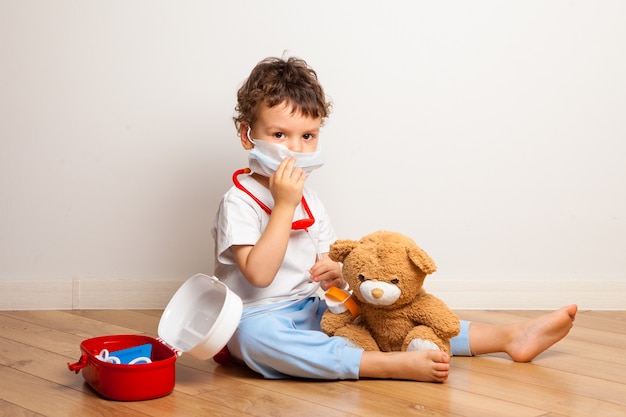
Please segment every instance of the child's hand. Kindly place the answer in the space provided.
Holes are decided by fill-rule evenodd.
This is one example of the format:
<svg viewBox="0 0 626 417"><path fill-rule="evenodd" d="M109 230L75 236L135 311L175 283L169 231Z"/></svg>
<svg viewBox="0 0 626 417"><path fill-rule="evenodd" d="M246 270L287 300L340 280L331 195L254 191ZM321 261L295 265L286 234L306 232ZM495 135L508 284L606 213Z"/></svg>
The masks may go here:
<svg viewBox="0 0 626 417"><path fill-rule="evenodd" d="M301 201L306 175L300 168L295 168L296 158L285 158L280 164L275 172L270 178L269 185L274 201L274 207L281 205L285 205L294 209Z"/></svg>
<svg viewBox="0 0 626 417"><path fill-rule="evenodd" d="M310 270L311 280L320 283L320 287L325 291L331 286L335 286L341 288L345 285L345 281L343 279L340 264L330 259L327 254L322 255L322 259L317 261Z"/></svg>

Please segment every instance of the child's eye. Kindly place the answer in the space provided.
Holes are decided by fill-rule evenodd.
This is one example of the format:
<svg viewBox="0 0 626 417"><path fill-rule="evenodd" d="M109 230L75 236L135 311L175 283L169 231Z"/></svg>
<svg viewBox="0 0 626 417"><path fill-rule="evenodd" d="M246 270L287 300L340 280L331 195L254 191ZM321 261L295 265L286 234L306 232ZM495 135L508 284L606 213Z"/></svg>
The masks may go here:
<svg viewBox="0 0 626 417"><path fill-rule="evenodd" d="M314 135L310 134L304 134L303 137L303 139L308 140L306 141L314 139Z"/></svg>

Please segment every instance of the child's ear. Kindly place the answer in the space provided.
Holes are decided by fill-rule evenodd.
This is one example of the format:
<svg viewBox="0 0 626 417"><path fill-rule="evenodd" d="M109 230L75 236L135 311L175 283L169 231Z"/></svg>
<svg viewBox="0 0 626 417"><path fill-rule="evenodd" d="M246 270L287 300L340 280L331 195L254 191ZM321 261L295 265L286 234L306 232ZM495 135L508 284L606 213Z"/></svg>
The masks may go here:
<svg viewBox="0 0 626 417"><path fill-rule="evenodd" d="M249 137L248 136L248 130L249 124L242 122L239 127L239 134L242 146L245 148L243 149L249 150L253 148L254 146Z"/></svg>

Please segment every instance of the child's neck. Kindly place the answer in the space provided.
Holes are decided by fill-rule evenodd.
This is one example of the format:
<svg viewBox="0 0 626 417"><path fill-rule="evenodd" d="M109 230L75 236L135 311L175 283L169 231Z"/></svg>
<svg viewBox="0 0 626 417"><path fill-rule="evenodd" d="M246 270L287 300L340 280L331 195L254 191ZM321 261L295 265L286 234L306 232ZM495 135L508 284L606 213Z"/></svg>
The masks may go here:
<svg viewBox="0 0 626 417"><path fill-rule="evenodd" d="M264 176L253 172L251 175L256 181L265 187L269 189L269 177Z"/></svg>

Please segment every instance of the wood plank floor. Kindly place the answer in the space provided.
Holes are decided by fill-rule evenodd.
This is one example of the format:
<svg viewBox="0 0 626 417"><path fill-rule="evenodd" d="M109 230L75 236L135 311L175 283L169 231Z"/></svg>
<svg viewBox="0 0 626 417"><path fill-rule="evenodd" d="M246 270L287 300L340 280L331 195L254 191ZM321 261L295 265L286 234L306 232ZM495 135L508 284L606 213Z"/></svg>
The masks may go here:
<svg viewBox="0 0 626 417"><path fill-rule="evenodd" d="M66 364L78 361L80 342L91 337L118 334L146 334L155 337L161 311L129 310L87 311L0 311L0 416L47 416L51 417L86 416L324 416L498 416L551 416L626 416L626 312L580 311L568 337L528 364L513 363L501 354L470 358L453 357L451 375L445 384L384 380L325 382L293 380L270 381L262 379L241 365L219 366L211 361L199 361L185 354L176 361L176 386L170 395L149 401L121 402L102 399L85 383L82 376L69 371ZM495 323L505 323L540 314L534 311L458 311L460 318Z"/></svg>

